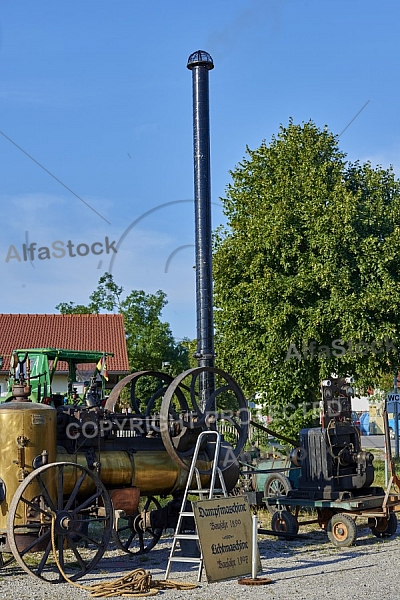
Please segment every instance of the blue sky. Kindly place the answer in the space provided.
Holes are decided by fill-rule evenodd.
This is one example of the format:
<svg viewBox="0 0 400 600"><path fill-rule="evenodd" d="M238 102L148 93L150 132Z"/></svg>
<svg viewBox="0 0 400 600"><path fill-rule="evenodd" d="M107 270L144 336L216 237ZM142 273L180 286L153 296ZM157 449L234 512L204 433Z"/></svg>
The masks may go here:
<svg viewBox="0 0 400 600"><path fill-rule="evenodd" d="M110 254L74 256L23 260L22 245L27 241L51 249L52 242L70 242L84 254L94 243L117 242L129 226L138 221L124 237L111 268L116 282L127 290L166 291L169 302L164 313L176 338L196 337L194 259L193 176L191 72L186 69L187 56L199 48L211 53L216 67L210 74L211 140L213 227L224 221L219 199L230 180L229 172L245 156L246 145L253 149L267 140L292 118L297 123L311 119L339 135L365 103L369 102L340 138L340 146L350 160L367 160L400 171L399 44L400 4L394 0L205 0L199 3L173 0L36 2L0 0L0 132L0 178L1 232L0 243L1 313L55 313L55 305L63 301L86 303L100 276L110 268ZM17 144L82 199L83 203L8 140ZM11 244L18 251L21 261L10 251Z"/></svg>

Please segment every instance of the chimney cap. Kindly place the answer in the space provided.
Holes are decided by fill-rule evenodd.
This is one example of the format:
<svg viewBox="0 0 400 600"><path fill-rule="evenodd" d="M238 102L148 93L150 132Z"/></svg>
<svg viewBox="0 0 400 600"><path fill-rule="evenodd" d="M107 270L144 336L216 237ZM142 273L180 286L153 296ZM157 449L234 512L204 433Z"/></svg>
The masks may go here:
<svg viewBox="0 0 400 600"><path fill-rule="evenodd" d="M198 50L190 55L188 59L187 68L191 70L197 66L206 66L209 71L214 68L213 60L210 54L202 50Z"/></svg>

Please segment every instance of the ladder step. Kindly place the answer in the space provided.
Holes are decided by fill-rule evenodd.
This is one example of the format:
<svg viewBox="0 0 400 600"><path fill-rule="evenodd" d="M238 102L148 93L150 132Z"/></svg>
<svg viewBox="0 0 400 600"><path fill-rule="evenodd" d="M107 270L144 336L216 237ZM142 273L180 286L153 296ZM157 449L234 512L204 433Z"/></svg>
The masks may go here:
<svg viewBox="0 0 400 600"><path fill-rule="evenodd" d="M194 512L188 511L181 511L179 514L184 517L193 516L194 516Z"/></svg>
<svg viewBox="0 0 400 600"><path fill-rule="evenodd" d="M209 494L210 490L209 488L207 489L196 489L188 490L188 494ZM213 493L223 493L223 490L214 488Z"/></svg>
<svg viewBox="0 0 400 600"><path fill-rule="evenodd" d="M174 535L175 540L176 539L181 539L194 540L198 540L199 538L200 537L196 534L178 534Z"/></svg>
<svg viewBox="0 0 400 600"><path fill-rule="evenodd" d="M196 563L198 564L202 562L202 560L201 558L197 558L181 557L175 556L177 557L171 557L169 558L169 562L185 562Z"/></svg>

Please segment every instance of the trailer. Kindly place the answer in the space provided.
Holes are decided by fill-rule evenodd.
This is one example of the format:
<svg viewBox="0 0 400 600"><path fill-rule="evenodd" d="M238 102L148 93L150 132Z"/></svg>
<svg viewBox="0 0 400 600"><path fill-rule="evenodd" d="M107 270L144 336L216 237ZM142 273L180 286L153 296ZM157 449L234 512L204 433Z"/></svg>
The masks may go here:
<svg viewBox="0 0 400 600"><path fill-rule="evenodd" d="M264 497L264 502L274 510L271 527L273 531L296 535L300 526L316 523L327 532L328 539L337 547L347 547L353 545L357 538L357 524L361 519L376 537L384 538L393 536L397 532L398 522L396 514L400 512L400 480L396 474L395 464L391 454L390 436L387 410L384 406L384 423L386 455L390 470L390 477L386 489L372 486L373 478L373 455L363 454L358 446L359 434L351 431L351 426L344 421L327 420L326 424L332 429L331 435L323 428L312 431L303 431L300 437L303 442L298 458L301 469L298 485L277 497ZM316 513L314 518L300 518L301 510ZM332 393L325 394L326 414L332 397ZM337 386L343 391L343 380ZM329 385L324 387L333 387L330 380Z"/></svg>
<svg viewBox="0 0 400 600"><path fill-rule="evenodd" d="M381 538L390 537L396 533L398 524L396 512L400 512L400 494L387 493L381 488L375 488L375 494L333 501L323 500L309 500L290 497L270 498L264 500L270 505L274 506L275 512L272 518L272 531L296 535L300 526L318 523L326 532L329 539L336 547L347 547L353 545L357 537L357 521L364 520L374 535ZM316 517L312 519L299 519L299 512L305 509L316 511Z"/></svg>
<svg viewBox="0 0 400 600"><path fill-rule="evenodd" d="M297 487L300 474L300 469L292 464L289 457L284 454L276 453L269 454L265 452L260 458L249 461L247 455L250 453L246 452L239 458L239 462L241 470L241 476L239 482L238 489L247 499L250 505L259 508L265 508L272 514L276 513L276 508L274 504L267 503L267 500L277 498L285 495L294 488Z"/></svg>

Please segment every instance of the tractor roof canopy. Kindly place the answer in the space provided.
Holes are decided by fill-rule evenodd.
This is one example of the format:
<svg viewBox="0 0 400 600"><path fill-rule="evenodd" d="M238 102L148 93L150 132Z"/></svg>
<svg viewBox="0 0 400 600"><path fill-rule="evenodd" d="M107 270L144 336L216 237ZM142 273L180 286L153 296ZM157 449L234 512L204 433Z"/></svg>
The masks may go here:
<svg viewBox="0 0 400 600"><path fill-rule="evenodd" d="M13 351L19 355L24 355L27 353L30 355L43 355L52 360L58 359L58 361L65 361L67 362L72 361L79 364L88 363L96 363L104 356L115 356L111 353L92 351L75 350L51 348L29 348L27 349L18 349Z"/></svg>

